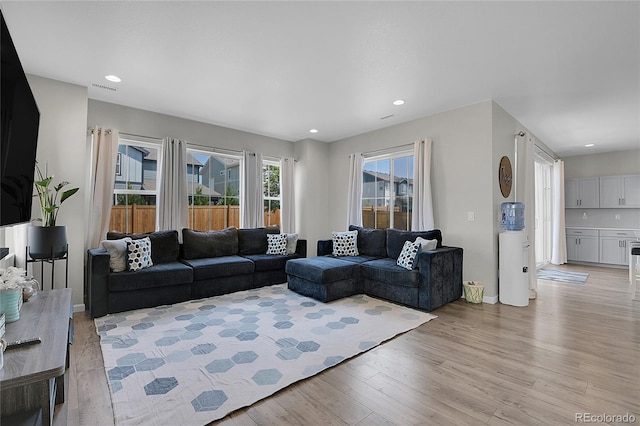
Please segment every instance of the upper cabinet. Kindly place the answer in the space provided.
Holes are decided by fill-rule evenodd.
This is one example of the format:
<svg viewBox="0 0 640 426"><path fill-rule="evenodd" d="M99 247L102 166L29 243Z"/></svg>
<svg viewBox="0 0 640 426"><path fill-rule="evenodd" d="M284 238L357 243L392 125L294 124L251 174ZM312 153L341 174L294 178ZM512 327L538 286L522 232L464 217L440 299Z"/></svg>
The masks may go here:
<svg viewBox="0 0 640 426"><path fill-rule="evenodd" d="M566 179L565 184L565 208L596 208L600 207L599 188L599 177L591 177L589 178L582 178Z"/></svg>
<svg viewBox="0 0 640 426"><path fill-rule="evenodd" d="M600 177L600 207L605 208L640 208L640 175L625 175L619 176Z"/></svg>

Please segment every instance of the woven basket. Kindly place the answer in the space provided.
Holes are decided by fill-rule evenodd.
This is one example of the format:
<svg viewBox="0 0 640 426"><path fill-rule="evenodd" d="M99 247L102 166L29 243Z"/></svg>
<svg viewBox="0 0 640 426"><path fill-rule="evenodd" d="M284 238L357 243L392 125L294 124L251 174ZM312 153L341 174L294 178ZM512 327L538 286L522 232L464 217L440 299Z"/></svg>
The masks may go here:
<svg viewBox="0 0 640 426"><path fill-rule="evenodd" d="M463 284L464 294L466 302L471 303L475 303L477 304L482 303L483 299L484 289L484 284L478 282L470 281L464 281Z"/></svg>

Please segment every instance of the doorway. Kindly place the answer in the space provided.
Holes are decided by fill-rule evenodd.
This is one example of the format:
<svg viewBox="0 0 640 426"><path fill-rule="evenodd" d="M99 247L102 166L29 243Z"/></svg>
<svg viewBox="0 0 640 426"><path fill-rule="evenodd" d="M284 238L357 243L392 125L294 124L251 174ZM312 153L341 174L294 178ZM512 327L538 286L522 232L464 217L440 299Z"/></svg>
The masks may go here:
<svg viewBox="0 0 640 426"><path fill-rule="evenodd" d="M535 154L535 219L534 223L535 231L535 252L536 268L540 268L549 263L551 256L552 208L551 185L551 179L552 163L541 155Z"/></svg>

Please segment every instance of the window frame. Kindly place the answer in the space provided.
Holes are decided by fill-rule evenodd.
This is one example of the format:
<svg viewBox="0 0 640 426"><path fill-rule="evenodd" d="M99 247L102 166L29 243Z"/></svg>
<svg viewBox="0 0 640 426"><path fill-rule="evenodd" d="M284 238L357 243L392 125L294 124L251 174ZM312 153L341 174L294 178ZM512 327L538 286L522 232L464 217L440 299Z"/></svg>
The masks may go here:
<svg viewBox="0 0 640 426"><path fill-rule="evenodd" d="M139 141L134 139L124 138L120 137L118 141L118 148L122 145L154 149L157 150L157 157L156 164L160 161L160 157L162 154L162 147L160 143L156 143L144 141ZM160 169L156 166L156 187L154 190L120 189L114 187L114 196L121 195L131 195L154 196L158 197L158 185L160 174ZM144 186L144 168L141 163L142 171L142 183ZM120 174L115 176L123 176L122 169L122 164L120 164ZM118 152L120 158L122 153ZM124 178L128 180L128 175ZM126 183L130 181L125 180Z"/></svg>
<svg viewBox="0 0 640 426"><path fill-rule="evenodd" d="M406 185L406 191L401 194L399 190L396 192L395 184L392 185L390 181L384 182L385 181L376 182L375 191L373 197L364 197L364 180L365 164L388 160L389 162L389 173L390 179L394 177L394 168L395 160L402 158L408 157L412 158L414 162L413 167L415 167L415 161L413 149L405 149L397 151L389 152L383 154L371 155L363 154L362 172L363 178L363 192L361 195L361 212L364 211L364 200L373 200L374 207L379 205L379 199L386 203L387 197L389 201L388 207L389 215L389 228L395 229L395 206L396 198L402 198L413 199L413 189L407 181ZM382 182L383 196L377 196ZM413 215L413 205L411 202L411 209L406 212ZM411 231L411 221L407 220L407 226ZM413 176L407 176L407 179L413 179ZM376 228L378 223L373 223Z"/></svg>
<svg viewBox="0 0 640 426"><path fill-rule="evenodd" d="M279 160L275 159L267 158L263 158L262 164L262 168L263 172L262 175L261 184L263 188L263 197L264 201L278 201L279 210L281 211L282 201L282 185L281 164ZM265 180L266 176L265 169L268 167L277 167L279 172L279 186L278 184L279 193L277 197L271 196L264 194L264 190L266 182ZM277 225L280 229L281 227L281 215ZM272 226L276 225L270 222L265 224L265 226ZM268 215L271 217L271 214Z"/></svg>

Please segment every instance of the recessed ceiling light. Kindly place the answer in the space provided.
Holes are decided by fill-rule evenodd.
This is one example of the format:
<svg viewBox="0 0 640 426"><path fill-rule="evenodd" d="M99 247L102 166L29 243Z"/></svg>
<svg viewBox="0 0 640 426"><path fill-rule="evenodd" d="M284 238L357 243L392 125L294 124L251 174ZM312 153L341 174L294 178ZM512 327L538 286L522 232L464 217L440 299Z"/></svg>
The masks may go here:
<svg viewBox="0 0 640 426"><path fill-rule="evenodd" d="M105 79L109 81L118 83L121 82L121 78L117 77L119 76L111 75L107 75L106 74Z"/></svg>
<svg viewBox="0 0 640 426"><path fill-rule="evenodd" d="M585 147L592 147L596 145L592 143L591 143L590 144L586 144Z"/></svg>
<svg viewBox="0 0 640 426"><path fill-rule="evenodd" d="M400 106L398 105L402 105L406 102L404 100L400 99L393 101L393 105Z"/></svg>
<svg viewBox="0 0 640 426"><path fill-rule="evenodd" d="M318 130L316 129L310 129L309 132L312 133L318 133Z"/></svg>

